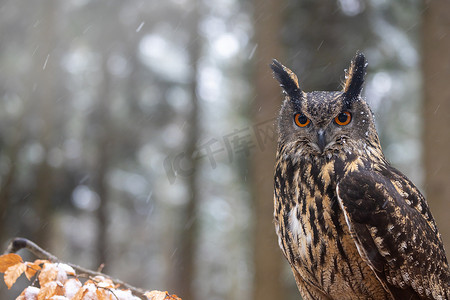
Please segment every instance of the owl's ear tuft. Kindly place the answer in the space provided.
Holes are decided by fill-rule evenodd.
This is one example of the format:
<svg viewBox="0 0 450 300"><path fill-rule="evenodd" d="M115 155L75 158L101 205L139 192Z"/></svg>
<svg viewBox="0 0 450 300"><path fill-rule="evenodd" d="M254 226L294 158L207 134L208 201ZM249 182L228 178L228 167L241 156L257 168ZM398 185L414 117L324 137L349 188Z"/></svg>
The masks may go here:
<svg viewBox="0 0 450 300"><path fill-rule="evenodd" d="M355 57L351 62L349 69L346 73L346 76L343 93L344 91L346 101L350 102L356 99L360 95L364 81L364 79L366 72L367 62L365 57L363 53L358 52Z"/></svg>
<svg viewBox="0 0 450 300"><path fill-rule="evenodd" d="M274 77L280 84L286 94L292 99L299 98L302 94L301 90L299 86L298 79L294 72L293 72L288 68L283 65L274 58L270 66L273 72Z"/></svg>

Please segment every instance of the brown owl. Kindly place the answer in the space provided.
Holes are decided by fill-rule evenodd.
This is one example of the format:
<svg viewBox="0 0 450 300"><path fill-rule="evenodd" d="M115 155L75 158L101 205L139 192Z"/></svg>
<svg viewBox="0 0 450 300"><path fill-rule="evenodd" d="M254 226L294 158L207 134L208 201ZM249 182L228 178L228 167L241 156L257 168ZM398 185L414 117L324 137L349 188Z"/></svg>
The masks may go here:
<svg viewBox="0 0 450 300"><path fill-rule="evenodd" d="M367 65L364 55L358 52L348 70L343 90L331 92L318 91L306 93L301 90L297 77L292 71L274 60L271 67L285 94L278 120L278 145L274 181L274 219L280 247L290 264L303 299L450 299L448 263L441 238L426 201L422 194L408 178L389 164L382 152L372 113L368 105L361 97L361 92Z"/></svg>

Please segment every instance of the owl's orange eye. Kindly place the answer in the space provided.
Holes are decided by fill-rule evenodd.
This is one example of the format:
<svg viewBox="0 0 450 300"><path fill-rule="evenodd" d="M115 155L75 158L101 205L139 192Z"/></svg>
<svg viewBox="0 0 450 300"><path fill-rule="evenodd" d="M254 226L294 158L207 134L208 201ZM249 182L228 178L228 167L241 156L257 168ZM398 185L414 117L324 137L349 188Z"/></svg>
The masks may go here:
<svg viewBox="0 0 450 300"><path fill-rule="evenodd" d="M347 125L349 124L352 118L352 117L350 113L351 112L346 111L342 112L334 119L335 123L342 126Z"/></svg>
<svg viewBox="0 0 450 300"><path fill-rule="evenodd" d="M310 121L304 114L296 113L294 117L295 124L300 127L306 127L310 122Z"/></svg>

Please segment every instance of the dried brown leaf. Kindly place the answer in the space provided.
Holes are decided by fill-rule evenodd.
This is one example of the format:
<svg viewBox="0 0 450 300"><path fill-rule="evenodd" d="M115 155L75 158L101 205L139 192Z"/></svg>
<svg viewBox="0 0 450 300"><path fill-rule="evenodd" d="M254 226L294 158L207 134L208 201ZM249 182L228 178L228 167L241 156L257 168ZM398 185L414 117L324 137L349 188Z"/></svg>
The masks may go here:
<svg viewBox="0 0 450 300"><path fill-rule="evenodd" d="M40 285L43 286L47 283L55 280L57 276L58 272L58 270L55 266L55 265L50 263L46 263L45 262L44 267L41 271L38 277Z"/></svg>
<svg viewBox="0 0 450 300"><path fill-rule="evenodd" d="M80 290L82 286L82 284L79 279L75 278L69 278L64 284L64 296L65 296L70 299L74 297Z"/></svg>
<svg viewBox="0 0 450 300"><path fill-rule="evenodd" d="M96 282L96 286L100 288L107 289L112 289L116 287L111 279L104 278L100 281Z"/></svg>
<svg viewBox="0 0 450 300"><path fill-rule="evenodd" d="M175 295L171 295L166 291L162 292L162 291L153 290L155 291L150 291L145 293L144 295L150 300L181 300L181 298L180 298Z"/></svg>
<svg viewBox="0 0 450 300"><path fill-rule="evenodd" d="M64 263L59 263L57 264L57 268L61 274L61 272L64 272L66 275L71 276L76 276L76 273L72 266L69 265Z"/></svg>
<svg viewBox="0 0 450 300"><path fill-rule="evenodd" d="M39 288L31 286L28 286L28 287L24 289L20 295L15 299L18 300L37 300L37 296L40 290Z"/></svg>
<svg viewBox="0 0 450 300"><path fill-rule="evenodd" d="M28 280L32 280L31 279L36 273L38 271L42 268L41 267L39 264L36 263L26 262L25 263L27 267L25 274Z"/></svg>
<svg viewBox="0 0 450 300"><path fill-rule="evenodd" d="M105 290L101 289L97 289L96 292L98 300L108 300Z"/></svg>
<svg viewBox="0 0 450 300"><path fill-rule="evenodd" d="M42 287L41 287L40 291L38 295L38 300L43 300L51 298L52 296L59 295L58 292L58 284L55 282L49 282Z"/></svg>
<svg viewBox="0 0 450 300"><path fill-rule="evenodd" d="M84 287L80 288L76 294L70 299L72 300L82 300L84 296L88 291L88 289Z"/></svg>
<svg viewBox="0 0 450 300"><path fill-rule="evenodd" d="M21 263L23 262L22 258L18 255L14 253L10 253L10 254L1 255L0 258L0 273L5 273L6 270L10 267L16 264Z"/></svg>
<svg viewBox="0 0 450 300"><path fill-rule="evenodd" d="M164 300L166 295L166 292L158 291L149 291L151 292L147 292L144 294L148 299L153 300Z"/></svg>
<svg viewBox="0 0 450 300"><path fill-rule="evenodd" d="M50 260L36 259L34 262L35 264L42 265L46 263L50 264L53 262L48 261Z"/></svg>
<svg viewBox="0 0 450 300"><path fill-rule="evenodd" d="M7 285L8 289L10 289L17 279L26 269L27 268L25 264L23 263L18 263L16 264L11 266L5 271L4 278L5 284Z"/></svg>

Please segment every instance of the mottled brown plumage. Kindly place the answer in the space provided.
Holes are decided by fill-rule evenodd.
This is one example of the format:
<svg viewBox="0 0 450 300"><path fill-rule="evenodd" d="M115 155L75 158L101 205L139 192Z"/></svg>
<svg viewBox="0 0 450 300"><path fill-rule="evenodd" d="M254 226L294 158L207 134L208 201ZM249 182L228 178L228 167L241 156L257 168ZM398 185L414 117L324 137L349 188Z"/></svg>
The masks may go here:
<svg viewBox="0 0 450 300"><path fill-rule="evenodd" d="M285 96L278 120L279 134L275 176L274 217L280 246L291 266L299 289L303 299L449 299L449 268L441 238L424 197L408 178L389 164L383 154L370 108L360 95L365 76L366 62L364 55L359 52L352 62L342 91L332 92L303 92L294 73L275 60L271 66L275 77L281 83Z"/></svg>

